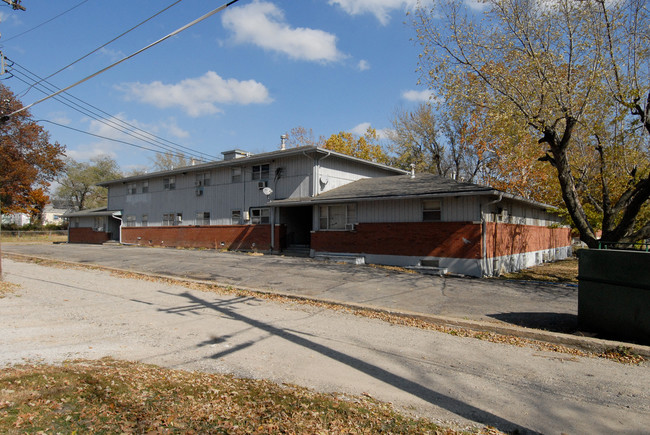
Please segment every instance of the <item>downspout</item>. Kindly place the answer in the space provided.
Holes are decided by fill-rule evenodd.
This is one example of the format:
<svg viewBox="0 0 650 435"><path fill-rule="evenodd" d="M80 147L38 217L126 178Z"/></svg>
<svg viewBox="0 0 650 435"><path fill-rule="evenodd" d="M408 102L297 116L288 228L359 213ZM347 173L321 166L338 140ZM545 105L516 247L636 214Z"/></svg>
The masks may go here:
<svg viewBox="0 0 650 435"><path fill-rule="evenodd" d="M118 217L116 214L112 214L112 217L117 219L120 220L119 235L119 243L122 244L122 230L123 222L122 218Z"/></svg>
<svg viewBox="0 0 650 435"><path fill-rule="evenodd" d="M487 247L486 232L487 226L485 217L485 213L483 210L483 206L481 203L480 207L480 211L482 228L482 275L486 277L487 263L487 251L486 253ZM492 201L485 204L487 206L498 203L503 200L503 193L500 193L498 199Z"/></svg>

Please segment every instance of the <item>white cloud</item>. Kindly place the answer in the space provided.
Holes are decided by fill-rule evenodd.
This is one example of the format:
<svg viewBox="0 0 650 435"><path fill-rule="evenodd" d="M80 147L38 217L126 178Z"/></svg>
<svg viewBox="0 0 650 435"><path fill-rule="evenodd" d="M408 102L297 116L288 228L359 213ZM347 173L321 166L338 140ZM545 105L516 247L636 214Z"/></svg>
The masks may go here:
<svg viewBox="0 0 650 435"><path fill-rule="evenodd" d="M349 130L349 132L358 136L364 136L369 128L371 127L371 123L367 122L363 122L365 123L361 123ZM390 129L375 129L379 139L382 140L387 139Z"/></svg>
<svg viewBox="0 0 650 435"><path fill-rule="evenodd" d="M410 90L402 92L402 98L412 102L434 102L439 99L434 95L432 91L428 90L420 90L422 91L414 90Z"/></svg>
<svg viewBox="0 0 650 435"><path fill-rule="evenodd" d="M122 59L127 56L121 51L119 50L108 49L104 47L99 50L99 53L105 56L112 62L117 62L117 61Z"/></svg>
<svg viewBox="0 0 650 435"><path fill-rule="evenodd" d="M464 0L465 5L470 9L474 11L481 12L487 9L490 6L483 0Z"/></svg>
<svg viewBox="0 0 650 435"><path fill-rule="evenodd" d="M286 21L283 11L272 3L261 1L255 1L247 5L226 10L222 17L222 24L233 33L234 40L238 43L249 43L271 51L282 53L293 59L321 62L332 62L347 57L339 51L336 45L337 39L335 35L321 30L306 28L292 28Z"/></svg>
<svg viewBox="0 0 650 435"><path fill-rule="evenodd" d="M358 15L366 13L370 13L376 17L382 25L388 24L390 17L390 13L395 10L412 8L416 6L418 0L329 0L329 5L338 5L346 12L351 15Z"/></svg>
<svg viewBox="0 0 650 435"><path fill-rule="evenodd" d="M238 104L242 105L255 104L266 104L273 101L267 88L262 84L253 80L241 81L234 79L224 79L214 72L210 71L200 77L184 80L175 84L167 84L157 81L147 84L137 82L122 84L116 88L125 93L125 97L129 100L135 100L153 105L159 108L179 107L190 116L195 117L203 115L217 113L222 111L216 104Z"/></svg>
<svg viewBox="0 0 650 435"><path fill-rule="evenodd" d="M370 63L366 60L360 60L358 63L357 68L361 71L365 71L370 69Z"/></svg>

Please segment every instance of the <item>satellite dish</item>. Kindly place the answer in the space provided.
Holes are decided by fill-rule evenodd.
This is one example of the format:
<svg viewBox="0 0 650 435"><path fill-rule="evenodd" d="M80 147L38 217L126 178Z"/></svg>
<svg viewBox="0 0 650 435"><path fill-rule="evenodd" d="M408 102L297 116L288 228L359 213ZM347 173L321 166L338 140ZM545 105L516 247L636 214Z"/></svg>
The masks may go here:
<svg viewBox="0 0 650 435"><path fill-rule="evenodd" d="M320 177L320 182L324 185L326 185L329 181L329 179L327 175L326 174L322 174Z"/></svg>
<svg viewBox="0 0 650 435"><path fill-rule="evenodd" d="M272 188L266 187L262 189L263 194L267 196L271 195L273 192Z"/></svg>

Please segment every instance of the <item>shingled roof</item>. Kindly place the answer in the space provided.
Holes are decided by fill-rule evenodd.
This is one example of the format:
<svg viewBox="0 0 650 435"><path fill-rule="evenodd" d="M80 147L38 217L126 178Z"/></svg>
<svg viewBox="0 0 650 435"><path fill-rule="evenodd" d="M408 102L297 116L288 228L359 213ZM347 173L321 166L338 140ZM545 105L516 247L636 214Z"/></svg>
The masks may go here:
<svg viewBox="0 0 650 435"><path fill-rule="evenodd" d="M457 181L452 179L430 174L405 175L380 177L361 179L320 194L312 198L277 200L271 201L270 205L280 206L284 205L311 204L337 202L344 202L364 200L384 200L410 198L430 198L452 196L485 195L501 196L545 208L552 208L551 206L533 201L486 186L470 183Z"/></svg>

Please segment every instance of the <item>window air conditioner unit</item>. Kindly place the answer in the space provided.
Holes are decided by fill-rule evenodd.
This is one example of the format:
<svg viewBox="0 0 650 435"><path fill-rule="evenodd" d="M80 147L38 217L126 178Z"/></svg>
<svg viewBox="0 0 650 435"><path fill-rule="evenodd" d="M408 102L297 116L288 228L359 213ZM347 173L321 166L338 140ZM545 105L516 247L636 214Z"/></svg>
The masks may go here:
<svg viewBox="0 0 650 435"><path fill-rule="evenodd" d="M258 184L258 189L260 190L264 189L268 185L267 181L259 181Z"/></svg>
<svg viewBox="0 0 650 435"><path fill-rule="evenodd" d="M345 226L345 230L347 230L351 231L355 230L355 224L353 223L346 223Z"/></svg>
<svg viewBox="0 0 650 435"><path fill-rule="evenodd" d="M202 196L203 194L203 189L199 188L198 187L195 191L196 196Z"/></svg>
<svg viewBox="0 0 650 435"><path fill-rule="evenodd" d="M195 180L195 186L198 187L202 186L202 182L201 180L197 180L196 182Z"/></svg>
<svg viewBox="0 0 650 435"><path fill-rule="evenodd" d="M245 221L249 221L250 219L250 215L249 211L244 211L243 214L243 220Z"/></svg>

